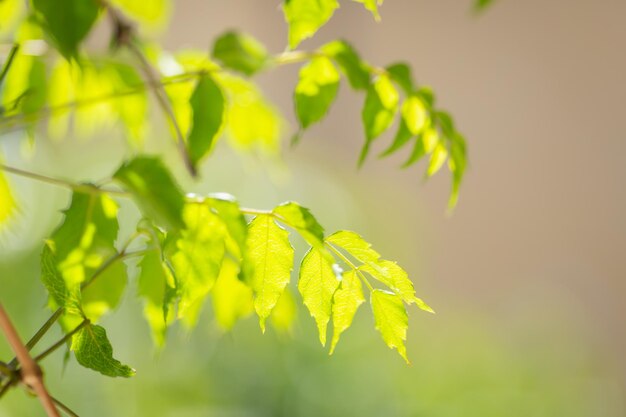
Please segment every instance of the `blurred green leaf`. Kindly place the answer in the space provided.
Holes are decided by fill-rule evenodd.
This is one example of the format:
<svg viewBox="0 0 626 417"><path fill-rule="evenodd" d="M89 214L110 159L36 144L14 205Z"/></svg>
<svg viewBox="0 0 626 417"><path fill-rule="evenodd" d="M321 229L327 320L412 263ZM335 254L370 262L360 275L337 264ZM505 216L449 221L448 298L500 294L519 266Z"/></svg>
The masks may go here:
<svg viewBox="0 0 626 417"><path fill-rule="evenodd" d="M254 302L252 289L238 278L239 273L239 269L236 263L232 260L225 257L218 277L211 292L212 304L216 320L219 326L225 330L231 330L239 319L246 317L254 312Z"/></svg>
<svg viewBox="0 0 626 417"><path fill-rule="evenodd" d="M114 5L120 8L124 13L135 21L139 23L141 28L145 28L150 30L159 29L165 25L170 17L171 9L171 0L108 0Z"/></svg>
<svg viewBox="0 0 626 417"><path fill-rule="evenodd" d="M359 165L362 165L366 158L373 140L380 136L384 131L388 129L393 121L398 108L399 96L397 91L387 75L380 75L369 88L367 94L362 112L362 119L366 136L366 142L362 150L359 160Z"/></svg>
<svg viewBox="0 0 626 417"><path fill-rule="evenodd" d="M327 57L315 57L305 66L300 70L299 81L296 87L294 97L297 116L301 126L305 129L314 123L319 121L325 116L336 97L339 86L339 74L332 62Z"/></svg>
<svg viewBox="0 0 626 417"><path fill-rule="evenodd" d="M104 328L97 325L88 324L72 337L71 351L73 350L78 363L85 367L99 372L104 375L111 377L130 377L135 374L135 370L113 358L113 350L111 344L108 339Z"/></svg>
<svg viewBox="0 0 626 417"><path fill-rule="evenodd" d="M281 295L278 301L272 311L270 316L270 320L273 327L275 329L279 332L286 333L290 333L293 327L293 325L297 317L297 306L293 295L289 288L286 288Z"/></svg>
<svg viewBox="0 0 626 417"><path fill-rule="evenodd" d="M401 148L408 143L413 136L407 125L405 120L401 117L398 128L397 132L392 143L384 152L380 154L380 157L384 157L389 155L393 153Z"/></svg>
<svg viewBox="0 0 626 417"><path fill-rule="evenodd" d="M276 224L272 215L260 214L253 219L249 225L248 233L247 258L254 268L253 274L249 279L249 283L255 294L255 309L260 319L260 324L263 331L265 330L265 321L275 306L289 281L293 264L294 251L288 239L288 232Z"/></svg>
<svg viewBox="0 0 626 417"><path fill-rule="evenodd" d="M321 26L323 26L332 16L335 10L340 7L337 0L284 0L283 5L283 9L286 21L289 27L289 46L292 50L304 40L313 36Z"/></svg>
<svg viewBox="0 0 626 417"><path fill-rule="evenodd" d="M392 293L376 289L371 292L371 303L375 321L376 328L380 333L388 347L397 349L398 353L409 363L407 356L405 344L406 338L406 331L408 327L408 318L405 307L400 297Z"/></svg>
<svg viewBox="0 0 626 417"><path fill-rule="evenodd" d="M164 344L168 323L171 319L171 314L167 314L172 311L169 305L168 295L174 290L174 280L170 270L165 263L159 251L154 249L149 249L143 256L138 264L139 268L138 283L138 295L144 299L144 315L151 329L153 338L157 346L161 346ZM149 242L154 245L154 241Z"/></svg>
<svg viewBox="0 0 626 417"><path fill-rule="evenodd" d="M442 167L445 162L448 155L448 151L443 143L439 142L436 146L431 155L429 163L427 170L427 174L429 177L434 175Z"/></svg>
<svg viewBox="0 0 626 417"><path fill-rule="evenodd" d="M365 302L362 290L362 285L357 274L353 269L343 274L340 286L336 291L333 297L332 311L333 335L330 351L331 355L336 347L342 333L350 327L357 310L361 304Z"/></svg>
<svg viewBox="0 0 626 417"><path fill-rule="evenodd" d="M244 216L241 212L239 205L233 197L227 194L221 193L217 194L211 194L209 198L205 199L205 203L218 215L226 227L230 236L237 245L238 249L237 255L241 257L245 251L247 235L247 224Z"/></svg>
<svg viewBox="0 0 626 417"><path fill-rule="evenodd" d="M16 25L24 11L25 7L25 3L21 0L2 0L0 3L0 34L2 35L7 33L11 31Z"/></svg>
<svg viewBox="0 0 626 417"><path fill-rule="evenodd" d="M126 288L128 280L127 268L123 261L116 261L105 269L82 294L82 310L87 318L92 322L97 322L103 315L116 308L119 304Z"/></svg>
<svg viewBox="0 0 626 417"><path fill-rule="evenodd" d="M213 212L207 203L188 203L184 210L184 219L187 227L179 232L170 256L176 278L181 298L178 311L179 316L187 326L192 327L196 324L199 312L206 296L212 288L218 277L225 251L226 227L219 217Z"/></svg>
<svg viewBox="0 0 626 417"><path fill-rule="evenodd" d="M304 257L301 264L300 269L298 285L298 289L303 298L303 302L316 322L318 328L320 341L324 347L326 343L327 331L327 326L331 316L333 296L340 283L332 264L322 252L315 248L311 248Z"/></svg>
<svg viewBox="0 0 626 417"><path fill-rule="evenodd" d="M336 61L347 78L352 88L358 90L364 90L368 88L370 83L370 68L364 63L351 45L345 41L341 40L336 40L324 45L320 50Z"/></svg>
<svg viewBox="0 0 626 417"><path fill-rule="evenodd" d="M412 74L411 69L409 65L405 63L396 63L387 67L386 71L394 82L402 88L407 96L413 94L415 88Z"/></svg>
<svg viewBox="0 0 626 417"><path fill-rule="evenodd" d="M32 0L32 4L37 18L60 52L67 58L76 58L78 51L78 47L80 43L90 31L98 16L100 11L100 3L96 1L74 0Z"/></svg>
<svg viewBox="0 0 626 417"><path fill-rule="evenodd" d="M0 230L2 230L5 225L14 214L17 208L16 203L7 180L3 173L0 170Z"/></svg>
<svg viewBox="0 0 626 417"><path fill-rule="evenodd" d="M223 123L225 111L225 100L221 89L217 83L209 76L203 74L200 78L190 99L190 103L193 115L193 119L187 142L189 155L194 166L205 156L210 152L221 128Z"/></svg>
<svg viewBox="0 0 626 417"><path fill-rule="evenodd" d="M426 108L420 98L412 94L411 96L407 97L402 106L401 112L402 118L411 134L416 135L420 133L426 126L428 122L428 113Z"/></svg>
<svg viewBox="0 0 626 417"><path fill-rule="evenodd" d="M474 3L474 9L478 12L482 12L494 3L494 0L475 0Z"/></svg>
<svg viewBox="0 0 626 417"><path fill-rule="evenodd" d="M79 315L81 314L80 301L80 293L77 285L70 291L65 281L57 268L57 260L49 244L45 242L41 256L41 279L48 292L50 298L49 302L52 310L60 307L64 308L66 313Z"/></svg>
<svg viewBox="0 0 626 417"><path fill-rule="evenodd" d="M146 217L165 227L172 229L179 229L185 226L182 216L184 197L181 190L168 170L157 157L140 156L124 163L112 177L122 184L124 188L132 194L133 198Z"/></svg>
<svg viewBox="0 0 626 417"><path fill-rule="evenodd" d="M378 6L382 5L383 4L383 0L352 0L361 3L362 3L367 10L369 10L377 21L380 20L380 16L378 10Z"/></svg>
<svg viewBox="0 0 626 417"><path fill-rule="evenodd" d="M242 73L248 76L250 76L261 70L267 64L269 57L268 53L263 45L250 35L241 32L229 31L220 36L214 43L212 54L215 59L225 67Z"/></svg>

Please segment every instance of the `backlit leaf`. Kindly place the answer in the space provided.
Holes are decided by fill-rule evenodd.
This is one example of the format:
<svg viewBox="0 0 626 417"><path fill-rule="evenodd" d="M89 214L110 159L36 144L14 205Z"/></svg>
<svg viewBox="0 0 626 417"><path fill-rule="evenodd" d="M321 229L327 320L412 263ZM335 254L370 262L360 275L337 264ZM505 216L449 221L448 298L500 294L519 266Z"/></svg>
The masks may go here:
<svg viewBox="0 0 626 417"><path fill-rule="evenodd" d="M15 212L16 208L16 204L7 180L3 173L0 170L0 231L3 227L12 216Z"/></svg>
<svg viewBox="0 0 626 417"><path fill-rule="evenodd" d="M334 12L339 6L338 0L284 0L283 5L283 9L286 21L289 27L289 45L292 50L304 40L313 36L321 26L323 26L332 16Z"/></svg>
<svg viewBox="0 0 626 417"><path fill-rule="evenodd" d="M288 202L282 204L274 209L273 213L278 216L280 220L285 222L288 226L296 229L309 244L320 249L324 249L324 230L312 214L309 209L301 206L294 202Z"/></svg>
<svg viewBox="0 0 626 417"><path fill-rule="evenodd" d="M399 354L409 363L407 356L405 344L408 325L408 318L405 307L400 297L392 293L376 289L371 292L371 303L374 316L376 329L379 331L385 343L391 348L397 349Z"/></svg>
<svg viewBox="0 0 626 417"><path fill-rule="evenodd" d="M406 123L403 117L399 123L398 130L391 145L379 156L381 157L388 156L401 148L408 143L413 136Z"/></svg>
<svg viewBox="0 0 626 417"><path fill-rule="evenodd" d="M414 95L410 95L404 102L401 110L402 118L412 135L417 135L424 129L428 122L428 114L426 108L420 98Z"/></svg>
<svg viewBox="0 0 626 417"><path fill-rule="evenodd" d="M366 9L370 11L376 20L380 20L380 16L378 10L378 6L382 5L383 1L384 0L352 0L361 3L362 3Z"/></svg>
<svg viewBox="0 0 626 417"><path fill-rule="evenodd" d="M108 339L104 328L97 325L88 324L72 337L71 351L73 350L77 361L83 366L99 372L104 375L111 377L130 377L135 374L135 370L113 358L113 350L111 344Z"/></svg>
<svg viewBox="0 0 626 417"><path fill-rule="evenodd" d="M333 332L333 336L330 350L330 354L333 353L340 338L340 335L351 326L354 317L360 305L365 302L362 290L362 285L357 275L356 271L352 270L343 274L340 286L336 291L333 298L332 312Z"/></svg>
<svg viewBox="0 0 626 417"><path fill-rule="evenodd" d="M80 293L76 285L70 290L57 267L57 261L53 252L48 243L45 243L41 256L41 279L48 292L50 298L49 303L52 310L56 309L60 307L64 307L66 313L77 315L81 315L80 300Z"/></svg>
<svg viewBox="0 0 626 417"><path fill-rule="evenodd" d="M431 176L438 172L445 162L448 155L447 149L443 143L439 142L436 146L430 158L429 165L427 169L427 175Z"/></svg>
<svg viewBox="0 0 626 417"><path fill-rule="evenodd" d="M244 216L241 212L239 205L232 195L223 193L211 194L204 202L218 215L226 227L230 236L234 241L239 249L236 255L241 257L245 250L247 235L247 224Z"/></svg>
<svg viewBox="0 0 626 417"><path fill-rule="evenodd" d="M92 322L97 322L103 315L116 308L119 304L127 284L128 278L126 264L122 261L117 261L106 268L88 288L84 290L82 297L82 309L86 317Z"/></svg>
<svg viewBox="0 0 626 417"><path fill-rule="evenodd" d="M363 90L367 89L370 83L370 69L361 59L352 46L345 41L341 40L335 40L321 47L321 51L336 61L347 78L352 88L358 90Z"/></svg>
<svg viewBox="0 0 626 417"><path fill-rule="evenodd" d="M261 328L265 330L265 321L275 306L289 281L293 264L294 251L289 241L287 231L277 225L271 215L261 214L254 218L250 224L248 232L247 258L253 266L253 273L248 282L255 294L255 309L260 319Z"/></svg>
<svg viewBox="0 0 626 417"><path fill-rule="evenodd" d="M186 325L190 327L195 325L204 300L218 277L225 251L226 227L217 215L213 213L208 204L189 203L185 206L184 217L187 227L181 231L170 256L178 284L181 297L178 313Z"/></svg>
<svg viewBox="0 0 626 417"><path fill-rule="evenodd" d="M362 150L359 160L360 166L367 156L372 141L382 134L390 126L393 121L398 108L399 96L397 91L390 80L386 75L380 75L369 88L367 94L362 112L362 119L366 136L366 142Z"/></svg>
<svg viewBox="0 0 626 417"><path fill-rule="evenodd" d="M138 295L144 299L144 315L151 329L153 339L158 346L162 346L165 341L165 337L168 325L171 319L171 309L168 303L168 294L172 292L174 283L171 272L164 262L158 250L149 250L144 255L139 263L138 290Z"/></svg>
<svg viewBox="0 0 626 417"><path fill-rule="evenodd" d="M339 74L332 62L327 57L315 57L310 62L300 70L299 81L296 87L294 97L297 116L302 128L306 129L312 124L319 121L325 116L336 97L339 86Z"/></svg>
<svg viewBox="0 0 626 417"><path fill-rule="evenodd" d="M184 197L179 187L170 173L160 160L154 157L140 156L125 163L118 169L113 178L118 181L132 194L133 198L145 216L158 224L172 229L183 228L184 224L182 217L182 212L184 204Z"/></svg>
<svg viewBox="0 0 626 417"><path fill-rule="evenodd" d="M371 244L365 241L361 236L354 232L350 231L339 231L327 237L326 242L345 250L348 254L362 263L375 262L380 258L379 254L371 248Z"/></svg>
<svg viewBox="0 0 626 417"><path fill-rule="evenodd" d="M100 3L96 1L74 0L32 0L32 4L38 19L46 31L61 53L67 58L71 58L76 57L79 44L84 39L91 29L97 18L100 11Z"/></svg>
<svg viewBox="0 0 626 417"><path fill-rule="evenodd" d="M286 288L281 295L270 315L270 320L273 328L282 333L290 333L297 316L297 308L294 296L290 290Z"/></svg>
<svg viewBox="0 0 626 417"><path fill-rule="evenodd" d="M171 13L171 0L110 0L111 3L118 7L128 16L133 18L133 21L140 23L140 28L145 28L149 30L161 29L168 21Z"/></svg>
<svg viewBox="0 0 626 417"><path fill-rule="evenodd" d="M316 322L318 328L320 341L324 347L326 343L327 326L331 316L333 296L340 283L331 263L322 252L312 247L302 260L300 268L300 274L298 284L298 289L303 298L303 302Z"/></svg>
<svg viewBox="0 0 626 417"><path fill-rule="evenodd" d="M193 116L192 122L187 141L189 155L194 166L205 156L210 152L223 123L225 108L225 100L221 89L211 77L205 75L200 77L195 89L190 99L190 103Z"/></svg>
<svg viewBox="0 0 626 417"><path fill-rule="evenodd" d="M15 27L25 8L24 2L21 0L2 0L0 3L0 34L6 34Z"/></svg>
<svg viewBox="0 0 626 417"><path fill-rule="evenodd" d="M412 73L410 68L408 64L404 63L396 63L387 67L386 70L389 75L393 81L401 87L404 91L406 95L412 95L415 89Z"/></svg>
<svg viewBox="0 0 626 417"><path fill-rule="evenodd" d="M230 330L239 319L246 317L254 312L254 302L252 289L238 278L239 273L239 269L236 263L229 258L225 258L219 275L211 292L212 304L216 320L219 326L225 330Z"/></svg>
<svg viewBox="0 0 626 417"><path fill-rule="evenodd" d="M262 69L267 63L269 56L267 51L263 45L250 35L243 33L230 31L220 36L214 43L212 56L225 67L242 73L248 76L250 76Z"/></svg>

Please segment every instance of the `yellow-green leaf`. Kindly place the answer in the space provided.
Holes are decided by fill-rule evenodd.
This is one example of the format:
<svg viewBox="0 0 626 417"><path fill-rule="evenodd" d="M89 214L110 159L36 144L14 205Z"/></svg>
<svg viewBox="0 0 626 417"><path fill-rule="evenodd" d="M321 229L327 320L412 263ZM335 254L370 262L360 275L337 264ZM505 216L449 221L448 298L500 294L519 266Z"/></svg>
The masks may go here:
<svg viewBox="0 0 626 417"><path fill-rule="evenodd" d="M426 127L428 120L428 114L425 106L421 100L416 96L414 95L407 98L402 105L402 117L412 135L417 135Z"/></svg>
<svg viewBox="0 0 626 417"><path fill-rule="evenodd" d="M332 312L333 332L333 336L330 350L330 354L333 353L342 333L349 328L360 305L365 302L362 290L362 285L357 275L356 271L352 270L343 274L340 286L336 291L333 298Z"/></svg>
<svg viewBox="0 0 626 417"><path fill-rule="evenodd" d="M289 27L289 45L292 50L304 40L313 36L321 26L323 26L332 16L334 12L339 6L338 0L284 0L283 9L286 21Z"/></svg>
<svg viewBox="0 0 626 417"><path fill-rule="evenodd" d="M229 31L220 36L214 43L212 56L225 67L242 73L248 76L250 76L262 69L267 63L269 56L267 51L263 45L250 35L244 33Z"/></svg>
<svg viewBox="0 0 626 417"><path fill-rule="evenodd" d="M371 248L371 244L365 241L361 236L354 232L350 231L338 231L327 238L326 242L345 250L349 255L363 263L372 262L376 262L381 256Z"/></svg>
<svg viewBox="0 0 626 417"><path fill-rule="evenodd" d="M298 289L303 298L303 302L316 322L319 333L320 341L325 347L327 334L327 326L331 316L333 296L338 287L340 282L331 263L321 251L312 247L302 260L298 285Z"/></svg>
<svg viewBox="0 0 626 417"><path fill-rule="evenodd" d="M275 306L289 281L293 264L294 251L289 241L287 231L282 228L275 223L273 216L262 214L254 218L249 226L247 248L247 260L252 264L253 270L252 276L247 279L255 294L255 309L260 319L261 328L265 330L265 321Z"/></svg>
<svg viewBox="0 0 626 417"><path fill-rule="evenodd" d="M387 75L380 75L369 88L366 97L364 106L362 112L362 120L366 136L366 142L362 150L359 160L359 164L362 164L367 156L372 141L388 129L393 121L398 108L399 96L398 92Z"/></svg>
<svg viewBox="0 0 626 417"><path fill-rule="evenodd" d="M187 141L188 152L191 160L195 166L199 161L211 151L222 126L225 112L225 99L220 86L210 77L205 75L200 77L193 93L190 99L190 103L192 111L192 122Z"/></svg>
<svg viewBox="0 0 626 417"><path fill-rule="evenodd" d="M238 265L229 258L225 258L219 275L211 293L212 303L215 316L217 322L220 327L225 330L230 330L239 319L246 317L254 311L254 302L252 289L240 280L238 279L239 269Z"/></svg>
<svg viewBox="0 0 626 417"><path fill-rule="evenodd" d="M335 60L347 78L352 88L358 90L363 90L367 89L370 83L370 69L368 65L363 62L352 46L345 41L341 40L335 40L323 46L321 49L323 53Z"/></svg>
<svg viewBox="0 0 626 417"><path fill-rule="evenodd" d="M0 231L3 227L12 216L15 212L16 208L15 200L10 189L8 182L2 172L0 172Z"/></svg>
<svg viewBox="0 0 626 417"><path fill-rule="evenodd" d="M378 10L378 6L380 6L383 4L383 0L352 0L361 3L362 3L367 10L369 10L377 21L380 20L380 16Z"/></svg>
<svg viewBox="0 0 626 417"><path fill-rule="evenodd" d="M297 316L297 308L294 296L291 291L287 288L282 294L271 313L270 320L273 327L275 329L279 332L286 333L290 333Z"/></svg>
<svg viewBox="0 0 626 417"><path fill-rule="evenodd" d="M287 202L280 205L273 210L273 213L278 216L279 220L284 222L288 226L296 229L301 236L312 246L316 247L325 252L324 245L324 229L311 213L309 209L301 206L294 202Z"/></svg>
<svg viewBox="0 0 626 417"><path fill-rule="evenodd" d="M299 76L299 81L295 89L294 97L297 117L303 129L307 128L312 124L319 121L325 116L336 97L339 86L339 74L333 63L327 57L316 57L301 69Z"/></svg>
<svg viewBox="0 0 626 417"><path fill-rule="evenodd" d="M448 151L443 143L439 142L436 146L430 158L429 165L427 169L427 174L429 177L435 174L442 167L445 162L448 155Z"/></svg>
<svg viewBox="0 0 626 417"><path fill-rule="evenodd" d="M371 303L374 316L376 329L379 331L385 343L391 348L395 348L408 364L409 363L405 345L406 337L406 333L408 326L408 318L405 307L400 297L396 294L376 289L371 292Z"/></svg>

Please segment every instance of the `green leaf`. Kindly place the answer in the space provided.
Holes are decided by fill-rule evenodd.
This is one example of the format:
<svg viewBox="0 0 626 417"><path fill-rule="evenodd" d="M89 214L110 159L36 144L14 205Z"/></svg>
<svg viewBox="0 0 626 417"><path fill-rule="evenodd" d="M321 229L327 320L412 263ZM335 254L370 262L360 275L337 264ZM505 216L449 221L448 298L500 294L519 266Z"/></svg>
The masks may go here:
<svg viewBox="0 0 626 417"><path fill-rule="evenodd" d="M195 325L202 305L206 296L212 288L218 277L225 251L225 240L227 233L226 227L217 214L213 213L209 205L205 203L190 203L185 206L184 217L187 227L181 231L170 256L181 295L178 312L186 325L190 327Z"/></svg>
<svg viewBox="0 0 626 417"><path fill-rule="evenodd" d="M253 37L244 33L229 31L220 36L214 43L212 56L225 67L242 73L248 76L252 75L264 68L268 61L269 57L268 53L264 46Z"/></svg>
<svg viewBox="0 0 626 417"><path fill-rule="evenodd" d="M395 152L400 149L410 141L413 136L406 123L403 117L399 123L398 130L391 145L384 152L380 154L380 158L381 157L387 156Z"/></svg>
<svg viewBox="0 0 626 417"><path fill-rule="evenodd" d="M302 260L298 285L298 289L303 299L305 305L316 322L318 328L320 341L324 347L326 343L327 325L331 316L333 296L340 283L332 264L322 252L315 248L311 248Z"/></svg>
<svg viewBox="0 0 626 417"><path fill-rule="evenodd" d="M416 135L422 132L429 122L428 113L424 104L417 95L410 95L404 102L401 110L402 118L412 135Z"/></svg>
<svg viewBox="0 0 626 417"><path fill-rule="evenodd" d="M350 231L338 231L327 238L325 241L344 250L352 257L363 263L374 262L379 261L380 255L371 248L371 244L365 241L361 236L354 232Z"/></svg>
<svg viewBox="0 0 626 417"><path fill-rule="evenodd" d="M255 294L255 309L260 319L260 324L263 331L265 330L265 321L275 306L289 281L293 264L294 251L289 241L287 231L277 225L271 215L261 214L254 218L248 228L247 260L253 265L253 274L249 278L249 283Z"/></svg>
<svg viewBox="0 0 626 417"><path fill-rule="evenodd" d="M133 22L138 22L140 27L152 32L161 28L166 25L170 16L171 8L171 0L108 0L113 4L119 8L125 15L132 18Z"/></svg>
<svg viewBox="0 0 626 417"><path fill-rule="evenodd" d="M270 316L270 320L273 327L275 329L279 332L290 333L297 316L297 307L294 296L290 290L286 288L281 295L278 301L272 311Z"/></svg>
<svg viewBox="0 0 626 417"><path fill-rule="evenodd" d="M409 65L405 63L396 63L391 65L386 68L387 73L388 73L393 81L402 88L407 96L413 94L415 88L412 74L411 69Z"/></svg>
<svg viewBox="0 0 626 417"><path fill-rule="evenodd" d="M336 97L339 86L339 74L332 62L327 57L316 57L300 70L299 81L296 87L294 97L297 116L301 126L305 129L314 123L319 121L325 116Z"/></svg>
<svg viewBox="0 0 626 417"><path fill-rule="evenodd" d="M426 151L424 147L423 136L421 133L417 138L415 142L414 147L411 154L407 160L402 166L404 168L408 167L413 164L420 160L425 154L426 156Z"/></svg>
<svg viewBox="0 0 626 417"><path fill-rule="evenodd" d="M362 119L366 136L366 142L359 159L359 166L363 163L368 154L371 142L387 130L393 121L398 108L399 96L397 91L390 80L386 75L380 75L369 88L367 94L362 112Z"/></svg>
<svg viewBox="0 0 626 417"><path fill-rule="evenodd" d="M340 338L341 334L351 326L354 317L360 305L365 302L362 290L362 285L357 275L356 271L352 270L343 274L340 286L336 291L333 298L332 312L333 332L333 336L330 350L330 354L333 353Z"/></svg>
<svg viewBox="0 0 626 417"><path fill-rule="evenodd" d="M118 169L113 178L118 181L132 194L133 198L145 216L158 224L171 229L179 229L185 226L182 217L184 202L184 195L170 173L160 160L155 157L139 156L125 163Z"/></svg>
<svg viewBox="0 0 626 417"><path fill-rule="evenodd" d="M351 45L345 41L341 40L336 40L325 45L321 48L322 52L335 60L347 78L352 88L356 90L365 90L369 87L370 81L370 68L364 63Z"/></svg>
<svg viewBox="0 0 626 417"><path fill-rule="evenodd" d="M289 27L289 45L292 50L304 40L313 36L321 26L323 26L332 16L334 12L339 6L338 0L284 0L283 5L283 9L286 21Z"/></svg>
<svg viewBox="0 0 626 417"><path fill-rule="evenodd" d="M113 358L113 349L108 339L104 328L97 325L88 324L72 337L71 350L74 351L77 361L83 366L99 372L104 375L111 377L130 377L135 374L135 370Z"/></svg>
<svg viewBox="0 0 626 417"><path fill-rule="evenodd" d="M0 35L4 35L10 32L15 27L24 11L25 7L24 2L20 0L2 0L0 3Z"/></svg>
<svg viewBox="0 0 626 417"><path fill-rule="evenodd" d="M465 140L462 135L456 133L451 138L449 165L449 168L452 173L452 189L448 205L448 209L451 210L455 207L458 201L458 197L460 186L462 182L466 168L467 163L466 158L467 158Z"/></svg>
<svg viewBox="0 0 626 417"><path fill-rule="evenodd" d="M83 292L82 299L82 309L86 317L92 322L96 322L104 315L118 306L124 293L128 279L127 268L123 261L116 261L105 269L91 285Z"/></svg>
<svg viewBox="0 0 626 417"><path fill-rule="evenodd" d="M475 0L474 3L474 7L475 11L480 12L484 11L486 9L494 3L494 0Z"/></svg>
<svg viewBox="0 0 626 417"><path fill-rule="evenodd" d="M217 137L224 119L225 109L225 100L221 89L211 77L203 74L200 78L190 99L190 103L192 111L192 122L187 141L189 155L193 164L197 165L200 160L210 152Z"/></svg>
<svg viewBox="0 0 626 417"><path fill-rule="evenodd" d="M8 182L6 178L2 172L0 172L0 231L3 227L14 214L17 208L15 200L13 196Z"/></svg>
<svg viewBox="0 0 626 417"><path fill-rule="evenodd" d="M43 27L56 45L59 51L67 58L76 58L79 45L90 31L98 16L100 9L100 3L96 1L74 0L32 0L32 5L35 11L37 17Z"/></svg>
<svg viewBox="0 0 626 417"><path fill-rule="evenodd" d="M448 152L445 146L442 142L438 142L430 158L429 165L427 169L427 174L429 177L434 175L442 167L445 162L448 155Z"/></svg>
<svg viewBox="0 0 626 417"><path fill-rule="evenodd" d="M170 270L165 264L159 251L155 250L149 250L144 255L139 263L138 290L138 295L144 299L144 316L148 322L152 332L152 336L156 344L161 347L164 344L168 323L171 319L171 311L170 305L171 301L168 296L174 289L174 280ZM155 244L153 240L149 244Z"/></svg>
<svg viewBox="0 0 626 417"><path fill-rule="evenodd" d="M74 192L70 206L64 212L63 222L55 231L49 241L50 248L56 258L58 270L61 274L68 288L72 291L79 285L91 278L91 274L108 258L115 254L114 242L117 237L118 229L117 213L118 209L117 203L108 196L101 194Z"/></svg>
<svg viewBox="0 0 626 417"><path fill-rule="evenodd" d="M240 209L239 205L232 195L224 193L211 194L204 202L218 215L226 227L230 236L234 241L238 248L237 256L241 257L245 251L246 245L247 233L248 233L246 220Z"/></svg>
<svg viewBox="0 0 626 417"><path fill-rule="evenodd" d="M56 309L60 307L64 308L66 313L77 315L81 315L81 306L80 293L78 290L79 286L74 286L71 292L57 267L57 260L49 244L45 242L41 257L41 279L48 292L50 298L49 303L52 310Z"/></svg>
<svg viewBox="0 0 626 417"><path fill-rule="evenodd" d="M383 0L352 0L361 3L362 3L366 9L370 11L376 20L378 21L380 20L380 16L378 10L378 6L380 6L383 4Z"/></svg>
<svg viewBox="0 0 626 417"><path fill-rule="evenodd" d="M379 331L385 343L391 348L397 349L399 354L409 363L407 356L405 344L408 325L408 318L405 307L400 297L392 293L376 289L371 292L371 303L374 316L376 329Z"/></svg>
<svg viewBox="0 0 626 417"><path fill-rule="evenodd" d="M229 258L225 258L219 275L211 292L212 304L216 320L219 326L225 330L231 330L239 319L246 317L254 312L254 302L252 289L238 278L239 273L239 269L236 263Z"/></svg>
<svg viewBox="0 0 626 417"><path fill-rule="evenodd" d="M416 297L414 287L406 272L396 262L385 260L380 260L374 263L369 263L359 267L360 270L366 272L379 281L387 286L407 304L416 303L420 309L433 313L434 311L420 299Z"/></svg>
<svg viewBox="0 0 626 417"><path fill-rule="evenodd" d="M282 221L292 228L296 229L309 244L320 249L324 250L324 229L311 213L309 209L301 206L294 202L286 202L275 208L273 212Z"/></svg>

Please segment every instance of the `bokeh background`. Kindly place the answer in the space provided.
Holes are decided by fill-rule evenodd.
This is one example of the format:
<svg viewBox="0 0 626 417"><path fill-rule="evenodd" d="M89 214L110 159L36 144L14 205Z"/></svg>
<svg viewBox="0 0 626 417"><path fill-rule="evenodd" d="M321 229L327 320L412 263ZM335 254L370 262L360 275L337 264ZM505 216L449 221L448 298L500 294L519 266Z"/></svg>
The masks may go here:
<svg viewBox="0 0 626 417"><path fill-rule="evenodd" d="M376 24L360 5L345 1L331 23L303 46L309 48L338 37L349 39L368 61L384 65L401 59L411 63L420 83L433 86L441 106L450 109L469 141L471 165L454 215L446 216L449 176L442 173L425 184L422 168L398 169L406 154L385 161L372 158L358 171L355 162L363 139L360 123L361 97L343 87L327 121L311 130L298 147L286 150L283 168L255 158L238 156L224 145L203 165L203 183L185 183L188 191L225 191L236 195L245 207L269 208L290 198L310 207L327 230L343 228L358 230L385 256L396 260L410 272L419 294L439 312L435 317L415 310L410 314L408 349L413 365L408 366L380 340L364 307L331 358L319 345L312 319L302 310L290 335L271 330L262 336L254 317L240 323L231 334L220 333L208 311L194 333L175 327L164 350L155 351L131 290L118 312L104 320L119 358L139 370L136 378L114 381L82 368L71 359L65 368L61 351L45 362L50 389L82 416L230 416L571 417L618 417L626 415L626 189L626 144L623 121L626 99L626 3L622 0L502 0L480 17L472 15L469 3L456 0L390 0L382 7L382 22ZM0 296L24 336L32 334L46 318L44 291L38 280L38 254L41 242L58 221L69 196L65 190L12 178L23 210L10 233L0 238ZM176 3L169 28L161 38L167 48L191 47L208 49L210 40L227 28L244 28L277 52L285 48L286 28L276 0L189 0ZM14 165L53 175L92 179L108 175L128 152L121 137L104 137L87 142L71 139L59 144L42 141L27 156L17 138L7 137L0 144L7 159ZM292 66L260 77L266 94L283 109L294 130L290 101L298 70ZM38 402L16 389L0 402L0 416L42 416ZM152 150L169 150L163 131L155 133ZM7 344L0 339L0 358L11 357ZM380 138L377 150L389 142Z"/></svg>

